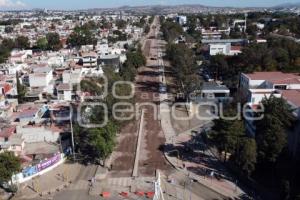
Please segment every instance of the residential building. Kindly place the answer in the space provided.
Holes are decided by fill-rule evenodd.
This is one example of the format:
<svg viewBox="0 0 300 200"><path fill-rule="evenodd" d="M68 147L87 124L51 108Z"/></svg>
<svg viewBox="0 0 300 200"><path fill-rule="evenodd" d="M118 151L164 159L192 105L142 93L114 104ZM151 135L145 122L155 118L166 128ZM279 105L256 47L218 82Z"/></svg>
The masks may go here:
<svg viewBox="0 0 300 200"><path fill-rule="evenodd" d="M187 16L183 16L181 15L176 17L176 22L180 24L181 25L185 25L187 22Z"/></svg>
<svg viewBox="0 0 300 200"><path fill-rule="evenodd" d="M289 141L289 147L290 151L294 156L299 155L300 151L300 74L298 73L269 72L255 72L250 74L246 74L242 73L240 79L240 88L244 97L245 97L251 112L247 112L248 116L253 116L257 112L260 107L259 105L263 99L268 98L272 95L276 97L285 99L286 101L291 107L294 110L293 113L297 120L294 126L293 130L289 131L288 137ZM247 131L250 135L255 136L256 129L255 124L253 120L246 119L246 127Z"/></svg>
<svg viewBox="0 0 300 200"><path fill-rule="evenodd" d="M236 55L241 53L241 46L232 46L231 43L221 43L217 44L210 44L209 47L209 54L212 56L219 54L225 55L227 56L231 56Z"/></svg>
<svg viewBox="0 0 300 200"><path fill-rule="evenodd" d="M62 83L58 85L56 89L57 91L57 99L60 100L67 101L71 101L72 99L72 85L71 85L68 83Z"/></svg>
<svg viewBox="0 0 300 200"><path fill-rule="evenodd" d="M229 100L230 96L230 90L224 85L219 84L215 82L204 82L202 86L201 92L201 96L203 99L212 100L220 102L221 101L225 101Z"/></svg>
<svg viewBox="0 0 300 200"><path fill-rule="evenodd" d="M50 67L46 66L43 66L41 67L38 66L33 68L33 72L29 74L29 83L30 87L44 87L49 86L50 83L53 79L53 71Z"/></svg>

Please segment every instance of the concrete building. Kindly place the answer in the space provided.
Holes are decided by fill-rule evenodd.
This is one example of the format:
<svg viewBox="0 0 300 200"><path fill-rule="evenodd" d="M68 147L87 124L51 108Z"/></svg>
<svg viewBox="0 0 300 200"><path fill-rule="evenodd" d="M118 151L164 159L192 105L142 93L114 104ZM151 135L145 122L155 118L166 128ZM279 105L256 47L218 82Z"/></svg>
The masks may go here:
<svg viewBox="0 0 300 200"><path fill-rule="evenodd" d="M15 152L13 153L16 155L21 155L24 149L25 144L24 141L19 135L15 134L16 130L16 126L14 125L7 125L9 126L2 127L0 130L0 152L7 151Z"/></svg>
<svg viewBox="0 0 300 200"><path fill-rule="evenodd" d="M185 25L187 22L187 16L183 16L181 15L176 17L176 22L180 24L181 25Z"/></svg>
<svg viewBox="0 0 300 200"><path fill-rule="evenodd" d="M85 56L80 59L79 60L79 65L83 65L81 66L89 68L92 67L97 67L97 56L93 56L89 55L91 56Z"/></svg>
<svg viewBox="0 0 300 200"><path fill-rule="evenodd" d="M290 131L288 135L289 145L289 149L293 156L299 159L300 147L300 75L296 73L269 72L268 72L255 72L250 74L246 74L242 73L240 79L240 88L243 94L246 98L249 108L253 111L248 113L249 116L253 116L259 107L259 103L261 103L263 99L268 98L272 95L276 97L285 99L288 104L290 105L293 110L293 113L297 120L297 121L294 125L294 129ZM246 120L246 129L250 135L255 136L256 128L254 122L250 120Z"/></svg>
<svg viewBox="0 0 300 200"><path fill-rule="evenodd" d="M236 55L241 53L241 46L233 46L229 43L218 43L216 44L210 44L209 47L209 54L212 56L216 56L214 55L220 54L228 56L231 56Z"/></svg>
<svg viewBox="0 0 300 200"><path fill-rule="evenodd" d="M58 85L56 89L57 91L57 98L58 100L67 101L71 101L72 99L72 85L71 85L67 83L62 83Z"/></svg>
<svg viewBox="0 0 300 200"><path fill-rule="evenodd" d="M112 54L108 54L110 55L100 55L99 59L98 60L98 64L103 66L107 65L105 66L111 66L117 69L119 68L121 63L120 62L120 56L118 55Z"/></svg>
<svg viewBox="0 0 300 200"><path fill-rule="evenodd" d="M201 93L201 97L204 99L219 101L225 101L229 99L230 95L230 91L225 85L221 85L215 82L204 82L202 86Z"/></svg>
<svg viewBox="0 0 300 200"><path fill-rule="evenodd" d="M99 42L96 47L96 50L98 54L103 55L108 55L109 53L109 47L107 42Z"/></svg>
<svg viewBox="0 0 300 200"><path fill-rule="evenodd" d="M81 79L82 70L81 68L79 69L65 70L62 75L63 81L63 83L68 84L70 84L75 85L80 83Z"/></svg>
<svg viewBox="0 0 300 200"><path fill-rule="evenodd" d="M29 81L30 87L45 87L49 86L50 83L53 79L53 71L50 67L46 66L42 67L35 67L33 68L33 72L29 74Z"/></svg>

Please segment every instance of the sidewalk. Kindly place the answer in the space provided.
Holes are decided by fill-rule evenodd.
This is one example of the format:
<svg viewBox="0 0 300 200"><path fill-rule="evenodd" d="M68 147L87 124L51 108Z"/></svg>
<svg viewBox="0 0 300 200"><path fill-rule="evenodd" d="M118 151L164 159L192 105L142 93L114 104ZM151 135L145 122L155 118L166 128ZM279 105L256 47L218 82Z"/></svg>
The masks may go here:
<svg viewBox="0 0 300 200"><path fill-rule="evenodd" d="M235 184L229 181L225 180L217 180L217 179L213 177L213 178L202 176L200 176L186 169L192 166L195 167L200 167L202 166L197 166L192 163L188 162L184 162L174 157L171 157L166 154L168 153L165 153L166 157L171 164L179 171L183 173L191 178L196 180L200 183L208 187L216 192L228 197L235 198L243 194L243 191L239 188L235 186ZM186 168L183 168L183 163L185 164Z"/></svg>
<svg viewBox="0 0 300 200"><path fill-rule="evenodd" d="M191 167L195 168L199 168L204 167L200 165L200 164L182 161L175 157L171 157L167 154L176 148L174 148L178 143L186 142L189 136L190 136L187 132L183 134L177 136L171 122L171 112L170 107L168 103L168 94L160 93L160 116L162 129L165 135L166 141L166 147L164 150L164 154L166 158L173 166L175 168L179 171L198 181L198 182L223 195L228 197L235 198L239 196L244 193L241 189L234 184L234 183L227 180L218 180L214 178L209 179L198 175L186 169L187 168L183 169L183 165L188 168Z"/></svg>
<svg viewBox="0 0 300 200"><path fill-rule="evenodd" d="M47 173L35 178L20 185L18 194L13 198L18 199L31 199L36 198L40 196L45 196L56 193L57 192L69 186L71 182L75 179L79 172L81 168L82 167L78 164L73 164L63 163L63 164L57 167L51 171Z"/></svg>

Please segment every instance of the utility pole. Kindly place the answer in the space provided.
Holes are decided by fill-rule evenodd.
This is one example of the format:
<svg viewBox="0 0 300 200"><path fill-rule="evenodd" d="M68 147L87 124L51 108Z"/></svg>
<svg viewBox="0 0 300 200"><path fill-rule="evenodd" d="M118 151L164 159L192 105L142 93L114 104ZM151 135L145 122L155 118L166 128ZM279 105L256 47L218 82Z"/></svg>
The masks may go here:
<svg viewBox="0 0 300 200"><path fill-rule="evenodd" d="M75 148L74 139L73 126L72 117L73 119L72 115L73 117L72 112L74 111L70 110L70 123L71 133L72 147L73 160L75 163L75 158L76 160L75 155Z"/></svg>

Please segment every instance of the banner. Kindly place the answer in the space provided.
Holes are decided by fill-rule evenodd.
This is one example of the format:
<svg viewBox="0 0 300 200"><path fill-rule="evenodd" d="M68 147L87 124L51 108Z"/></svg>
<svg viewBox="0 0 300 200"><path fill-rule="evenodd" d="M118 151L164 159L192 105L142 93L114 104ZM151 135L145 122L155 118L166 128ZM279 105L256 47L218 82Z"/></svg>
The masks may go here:
<svg viewBox="0 0 300 200"><path fill-rule="evenodd" d="M38 172L39 172L53 165L59 161L60 161L61 157L61 155L60 154L56 154L55 156L47 160L40 162L42 163L37 164L37 168Z"/></svg>

